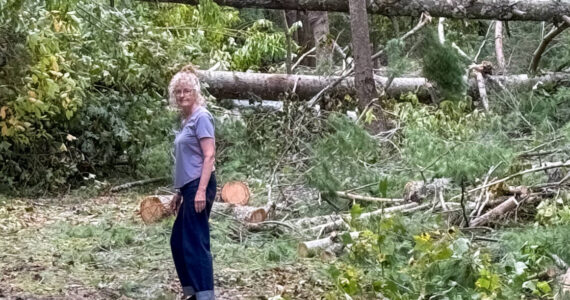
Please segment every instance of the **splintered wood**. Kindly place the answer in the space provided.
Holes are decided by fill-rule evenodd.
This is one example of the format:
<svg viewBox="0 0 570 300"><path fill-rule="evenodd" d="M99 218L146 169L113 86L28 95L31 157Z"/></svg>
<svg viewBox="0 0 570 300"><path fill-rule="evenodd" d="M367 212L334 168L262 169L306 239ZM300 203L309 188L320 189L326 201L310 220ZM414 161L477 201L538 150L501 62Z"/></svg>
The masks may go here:
<svg viewBox="0 0 570 300"><path fill-rule="evenodd" d="M250 197L249 187L244 183L240 181L232 181L226 183L223 187L221 193L221 197L224 202L237 205L247 205Z"/></svg>

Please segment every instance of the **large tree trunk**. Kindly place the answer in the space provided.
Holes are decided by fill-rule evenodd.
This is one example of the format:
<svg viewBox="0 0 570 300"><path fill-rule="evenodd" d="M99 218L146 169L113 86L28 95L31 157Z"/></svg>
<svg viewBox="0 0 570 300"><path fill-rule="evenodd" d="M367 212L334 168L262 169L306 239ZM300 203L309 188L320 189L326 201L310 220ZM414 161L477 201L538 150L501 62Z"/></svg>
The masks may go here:
<svg viewBox="0 0 570 300"><path fill-rule="evenodd" d="M420 16L424 11L433 17L442 17L460 19L483 19L506 20L537 21L561 21L563 15L570 15L570 0L530 0L508 1L486 0L447 0L443 1L429 0L399 0L395 1L373 0L367 2L367 8L369 13L391 16ZM278 9L308 11L326 11L349 12L349 3L357 0L284 0L278 1L256 0L214 0L217 4L241 8L252 7L268 9ZM197 5L200 0L141 0L149 2L170 2Z"/></svg>
<svg viewBox="0 0 570 300"><path fill-rule="evenodd" d="M253 94L267 100L279 100L279 95L292 90L296 84L296 92L300 99L309 99L330 83L338 79L337 76L290 75L282 74L252 73L219 71L197 71L198 77L208 85L208 90L214 97L226 99L247 99ZM486 88L497 90L502 88L497 82L509 90L516 89L529 90L539 82L546 84L556 84L570 86L570 73L554 73L530 78L527 74L504 76L486 76ZM415 77L417 78L395 78L387 91L387 95L394 96L408 92L416 92L421 99L429 97L427 90L427 82L425 78ZM331 93L355 93L354 78L348 77L331 89ZM478 94L476 81L471 79L469 94L476 98ZM374 76L377 84L383 85L388 81L388 77Z"/></svg>
<svg viewBox="0 0 570 300"><path fill-rule="evenodd" d="M292 10L288 10L286 13L288 27L291 27L295 22L299 21L302 23L302 27L295 31L292 36L295 41L298 45L304 49L303 52L305 52L315 47L315 40L313 37L313 31L309 17L310 12ZM305 57L301 63L301 64L314 67L316 65L316 61L314 57Z"/></svg>
<svg viewBox="0 0 570 300"><path fill-rule="evenodd" d="M361 112L367 107L372 99L376 96L375 83L373 77L370 42L368 24L368 19L366 11L366 0L350 0L350 24L354 61L356 93L358 100L358 105Z"/></svg>
<svg viewBox="0 0 570 300"><path fill-rule="evenodd" d="M309 11L308 14L309 23L312 30L314 42L316 49L316 60L317 72L324 73L329 71L333 65L332 58L333 51L332 44L329 40L328 36L329 34L329 28L328 13L320 11Z"/></svg>

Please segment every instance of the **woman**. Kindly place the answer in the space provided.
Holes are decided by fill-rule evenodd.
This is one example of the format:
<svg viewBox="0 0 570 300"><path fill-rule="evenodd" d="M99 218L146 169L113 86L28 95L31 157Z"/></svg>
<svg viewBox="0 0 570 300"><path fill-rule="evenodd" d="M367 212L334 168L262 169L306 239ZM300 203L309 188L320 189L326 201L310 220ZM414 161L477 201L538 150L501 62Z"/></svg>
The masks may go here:
<svg viewBox="0 0 570 300"><path fill-rule="evenodd" d="M182 118L181 129L177 132L174 144L175 160L174 186L178 191L171 203L171 207L177 215L172 231L171 240L171 248L176 269L184 294L184 298L203 300L215 299L214 290L212 256L210 250L210 237L208 220L216 192L216 181L214 172L215 141L213 117L205 108L205 100L200 91L200 83L191 67L186 67L176 74L172 79L168 87L170 100L180 111Z"/></svg>

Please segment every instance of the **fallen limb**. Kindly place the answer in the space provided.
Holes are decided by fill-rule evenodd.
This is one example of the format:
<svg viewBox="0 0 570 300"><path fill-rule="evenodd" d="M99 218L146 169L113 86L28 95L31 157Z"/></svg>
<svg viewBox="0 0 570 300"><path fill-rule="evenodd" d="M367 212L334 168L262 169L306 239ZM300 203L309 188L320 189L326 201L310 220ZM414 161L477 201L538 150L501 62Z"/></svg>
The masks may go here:
<svg viewBox="0 0 570 300"><path fill-rule="evenodd" d="M529 68L530 73L536 73L540 60L548 45L552 40L570 26L570 23L564 22L560 25L556 25L544 38L536 50L535 49L534 55Z"/></svg>
<svg viewBox="0 0 570 300"><path fill-rule="evenodd" d="M382 198L367 196L355 194L350 193L341 191L336 191L336 195L340 197L353 200L357 200L375 202L393 202L391 203L398 202L403 202L404 200L405 199L397 198Z"/></svg>
<svg viewBox="0 0 570 300"><path fill-rule="evenodd" d="M351 218L349 214L338 215L337 220L303 230L313 233L324 233L346 227L346 222L350 222ZM373 216L377 216L395 212L401 212L405 213L407 209L411 209L419 205L416 203L408 203L398 206L396 206L361 214L358 219L361 220L365 220Z"/></svg>
<svg viewBox="0 0 570 300"><path fill-rule="evenodd" d="M324 238L310 241L300 242L298 246L297 252L300 257L308 257L316 254L318 251L326 249L336 243L340 243L338 235L331 235L331 236ZM360 232L351 232L349 236L353 239L358 238Z"/></svg>
<svg viewBox="0 0 570 300"><path fill-rule="evenodd" d="M522 171L508 176L503 178L472 189L466 192L471 193L480 190L506 181L518 176L545 170L555 168L570 167L570 161L562 162L550 163L546 165L539 167ZM456 195L449 200L458 199L460 195Z"/></svg>
<svg viewBox="0 0 570 300"><path fill-rule="evenodd" d="M517 200L515 196L509 198L505 201L496 207L490 210L486 213L470 222L470 226L480 226L485 225L490 222L494 220L498 217L505 215L508 212L518 207L519 203L529 198L528 196L521 199Z"/></svg>
<svg viewBox="0 0 570 300"><path fill-rule="evenodd" d="M154 178L136 181L123 184L114 187L110 189L110 192L116 192L133 187L152 183L168 180L171 178L169 177L157 177L159 178Z"/></svg>

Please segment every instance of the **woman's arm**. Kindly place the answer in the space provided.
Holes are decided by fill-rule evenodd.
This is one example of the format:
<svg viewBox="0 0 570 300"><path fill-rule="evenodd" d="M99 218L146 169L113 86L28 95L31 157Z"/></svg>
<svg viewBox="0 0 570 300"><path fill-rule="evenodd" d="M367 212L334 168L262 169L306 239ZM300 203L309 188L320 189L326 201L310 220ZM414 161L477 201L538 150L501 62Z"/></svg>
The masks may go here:
<svg viewBox="0 0 570 300"><path fill-rule="evenodd" d="M200 144L204 158L202 170L199 184L195 199L195 209L198 214L206 207L206 191L211 175L214 166L215 156L215 142L214 138L200 138Z"/></svg>

